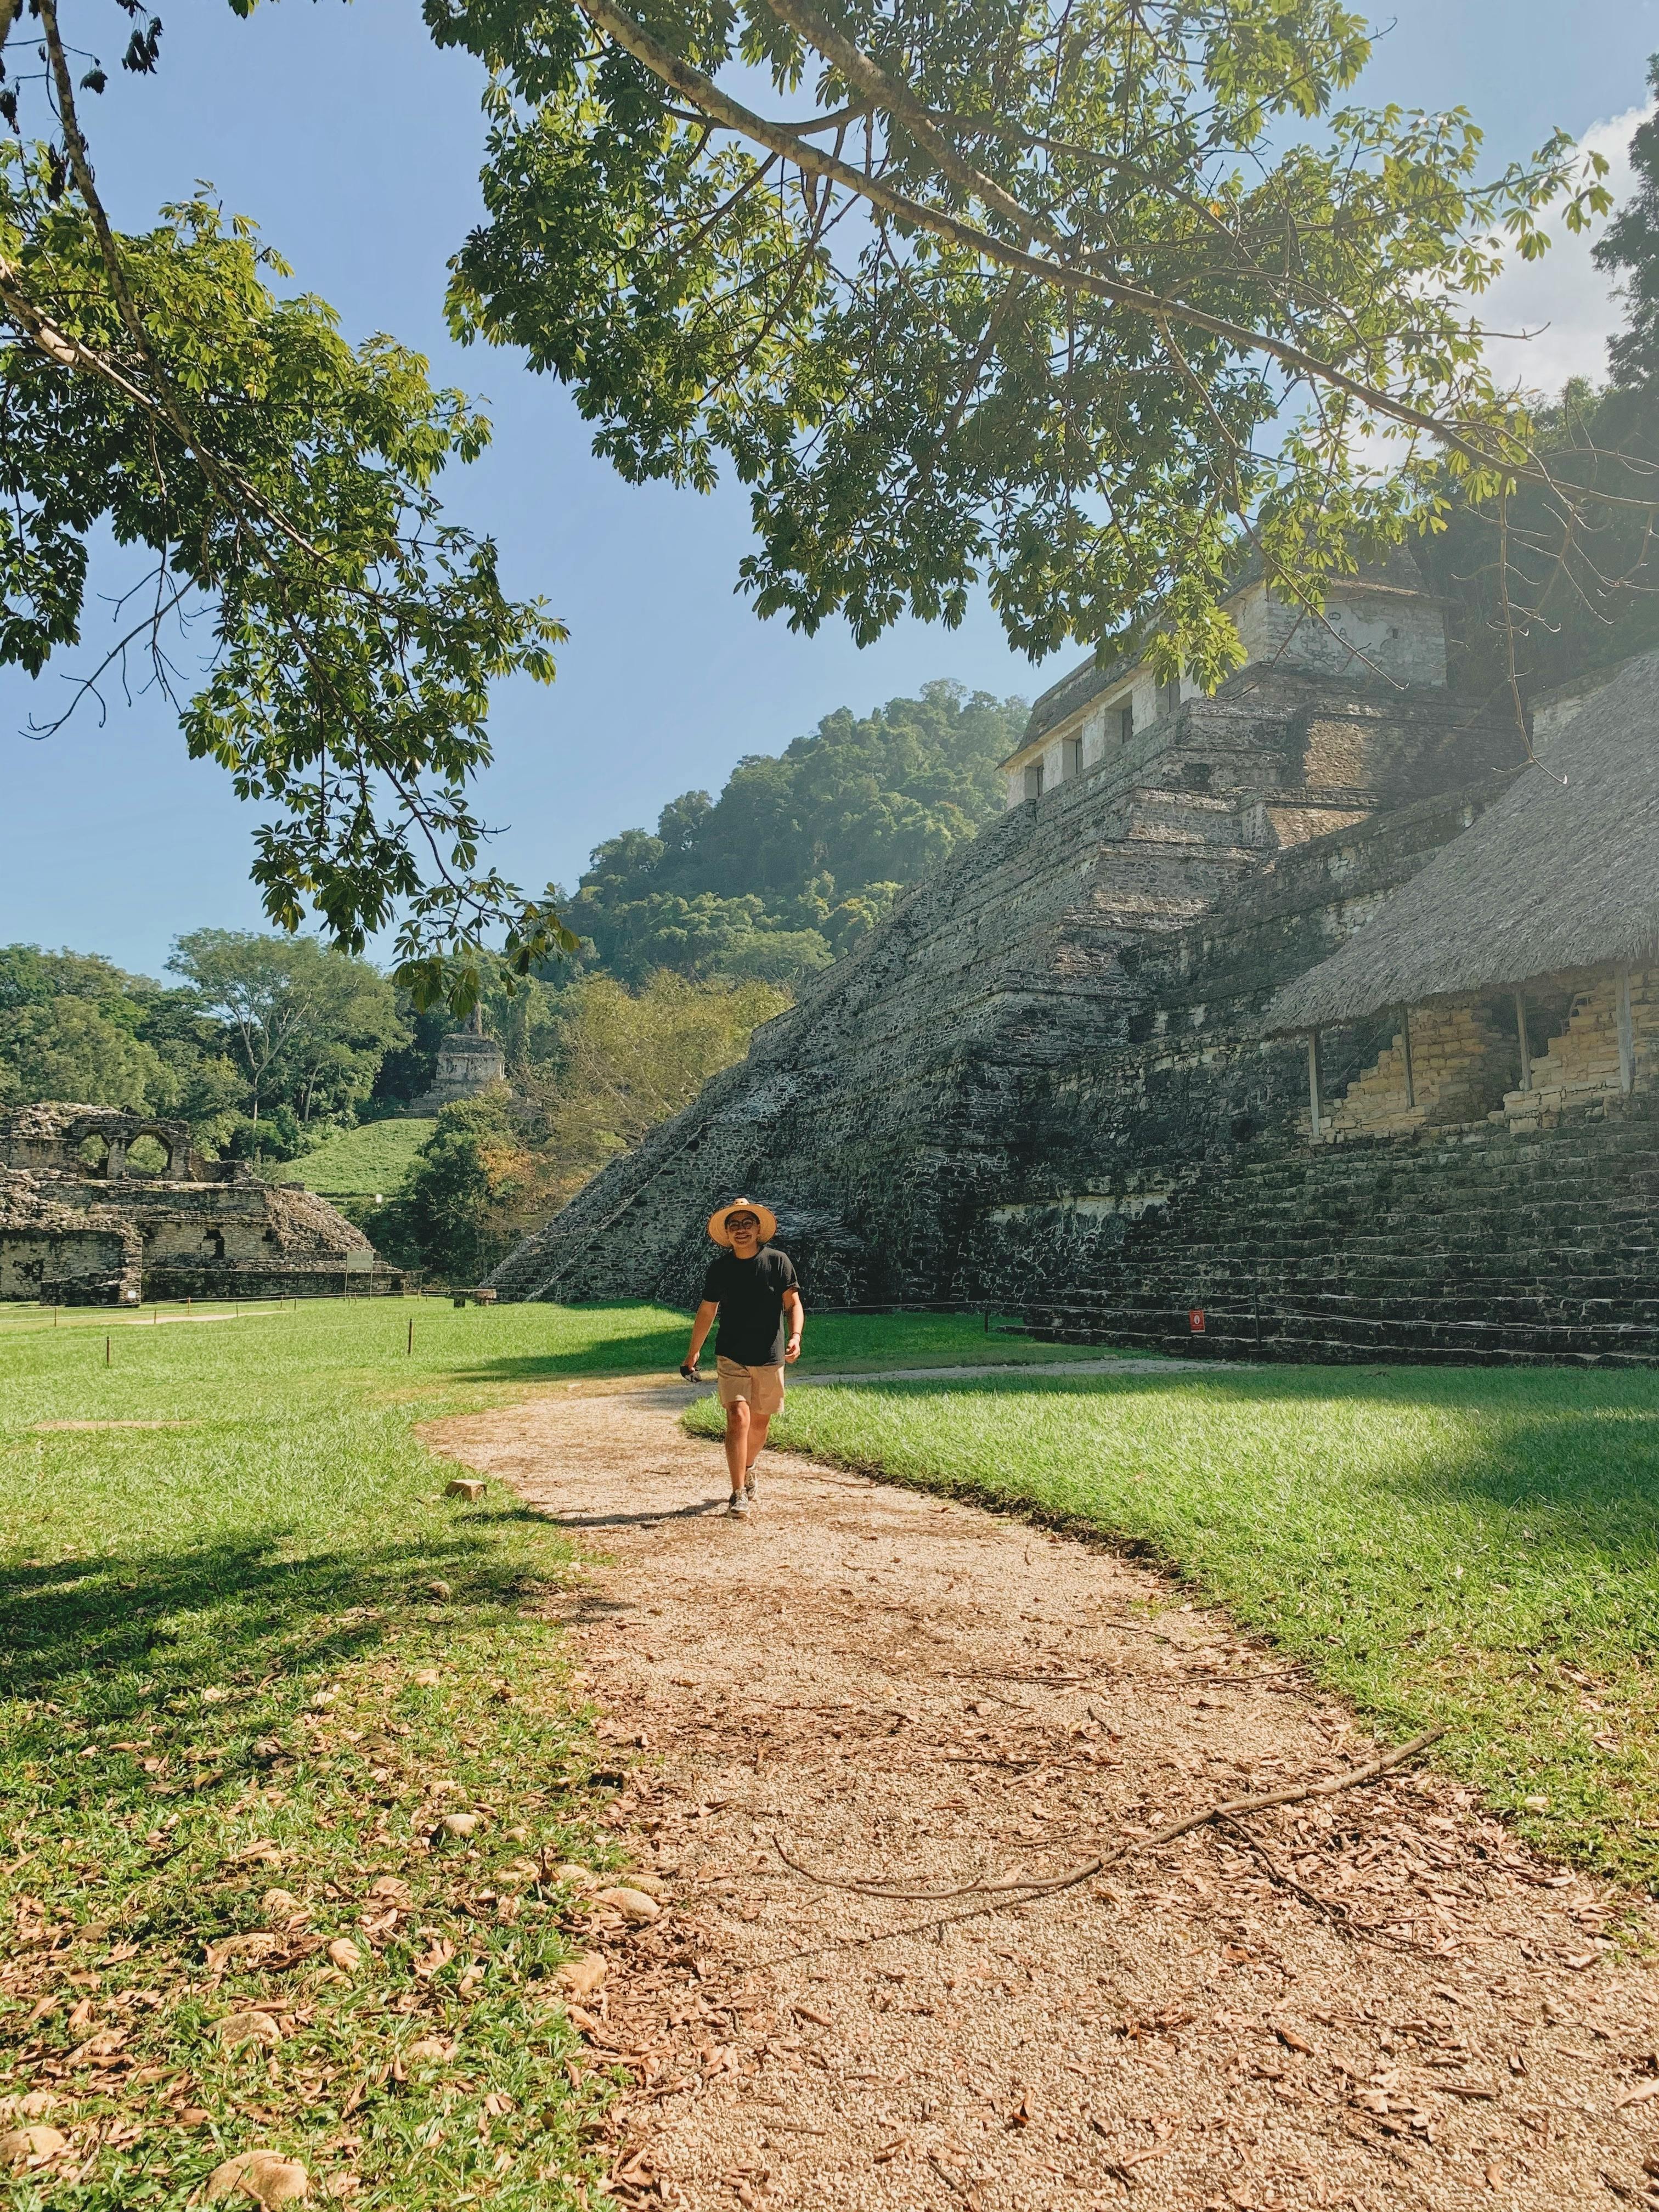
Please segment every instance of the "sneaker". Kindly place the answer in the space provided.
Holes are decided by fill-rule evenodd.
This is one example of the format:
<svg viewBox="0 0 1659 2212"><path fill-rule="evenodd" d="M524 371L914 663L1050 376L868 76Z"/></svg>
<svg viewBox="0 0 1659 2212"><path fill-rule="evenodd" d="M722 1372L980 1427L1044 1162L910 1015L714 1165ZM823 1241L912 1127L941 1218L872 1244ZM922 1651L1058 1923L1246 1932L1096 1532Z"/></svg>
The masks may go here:
<svg viewBox="0 0 1659 2212"><path fill-rule="evenodd" d="M732 1493L726 1510L728 1517L747 1518L750 1509L749 1499L744 1491Z"/></svg>
<svg viewBox="0 0 1659 2212"><path fill-rule="evenodd" d="M753 1508L758 1508L758 1488L756 1473L750 1468L746 1476L744 1493L749 1505Z"/></svg>

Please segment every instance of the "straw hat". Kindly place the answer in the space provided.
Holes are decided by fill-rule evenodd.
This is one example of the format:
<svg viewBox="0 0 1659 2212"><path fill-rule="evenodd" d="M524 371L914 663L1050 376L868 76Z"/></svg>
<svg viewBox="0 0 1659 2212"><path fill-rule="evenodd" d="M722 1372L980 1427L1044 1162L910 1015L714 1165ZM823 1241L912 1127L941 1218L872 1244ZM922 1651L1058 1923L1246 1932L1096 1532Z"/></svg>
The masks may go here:
<svg viewBox="0 0 1659 2212"><path fill-rule="evenodd" d="M709 1218L708 1226L710 1237L717 1243L729 1247L732 1242L726 1225L729 1215L737 1212L749 1212L757 1216L759 1223L760 1242L769 1243L776 1232L777 1224L775 1214L766 1205L740 1196L723 1208L717 1209Z"/></svg>

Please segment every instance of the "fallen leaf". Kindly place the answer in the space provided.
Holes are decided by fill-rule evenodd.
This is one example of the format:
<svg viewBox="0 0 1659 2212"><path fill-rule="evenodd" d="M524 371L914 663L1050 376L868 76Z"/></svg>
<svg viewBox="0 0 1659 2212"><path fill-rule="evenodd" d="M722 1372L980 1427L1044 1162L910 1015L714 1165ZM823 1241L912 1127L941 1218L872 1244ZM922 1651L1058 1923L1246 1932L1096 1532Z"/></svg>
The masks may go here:
<svg viewBox="0 0 1659 2212"><path fill-rule="evenodd" d="M412 1899L412 1891L408 1882L392 1874L380 1875L371 1883L369 1895L400 1904L407 1903Z"/></svg>
<svg viewBox="0 0 1659 2212"><path fill-rule="evenodd" d="M579 1888L590 1888L594 1885L596 1878L590 1869L574 1863L561 1863L555 1870L555 1879L560 1882Z"/></svg>
<svg viewBox="0 0 1659 2212"><path fill-rule="evenodd" d="M1645 2102L1659 2096L1659 2078L1641 2085L1629 2092L1617 2101L1614 2110Z"/></svg>
<svg viewBox="0 0 1659 2212"><path fill-rule="evenodd" d="M434 1938L431 1949L414 1963L414 1972L419 1978L428 1978L456 1957L455 1945L444 1937Z"/></svg>
<svg viewBox="0 0 1659 2212"><path fill-rule="evenodd" d="M358 2192L363 2185L361 2178L351 2173L339 2172L331 2176L325 2186L325 2194L331 2198L340 2199L348 2197Z"/></svg>
<svg viewBox="0 0 1659 2212"><path fill-rule="evenodd" d="M464 1838L471 1836L477 1829L479 1823L477 1814L465 1813L446 1814L441 1824L442 1831L452 1836Z"/></svg>
<svg viewBox="0 0 1659 2212"><path fill-rule="evenodd" d="M261 1959L278 1948L279 1938L270 1931L255 1931L228 1937L206 1946L206 1961L210 1972L216 1976L222 1975L229 1960L239 1958Z"/></svg>
<svg viewBox="0 0 1659 2212"><path fill-rule="evenodd" d="M578 1996L586 1996L597 1992L605 1984L608 1971L606 1960L596 1954L588 1954L568 1962L557 1969L555 1978L559 1985Z"/></svg>
<svg viewBox="0 0 1659 2212"><path fill-rule="evenodd" d="M228 2014L215 2023L215 2032L226 2048L234 2048L251 2042L258 2042L267 2047L276 2047L283 2039L278 2022L268 2014L261 2011L247 2010Z"/></svg>
<svg viewBox="0 0 1659 2212"><path fill-rule="evenodd" d="M39 2164L56 2156L69 2148L69 2138L58 2130L48 2125L35 2125L0 2135L0 2156L15 2167Z"/></svg>
<svg viewBox="0 0 1659 2212"><path fill-rule="evenodd" d="M452 1587L447 1582L441 1579L434 1579L428 1582L426 1586L428 1595L439 1601L447 1600L453 1594Z"/></svg>
<svg viewBox="0 0 1659 2212"><path fill-rule="evenodd" d="M304 2199L309 2192L309 2177L304 2166L264 2149L242 2153L219 2165L209 2178L205 2193L209 2202L219 2199L239 2189L264 2207L276 2207Z"/></svg>
<svg viewBox="0 0 1659 2212"><path fill-rule="evenodd" d="M659 1917L661 1907L655 1899L639 1889L628 1887L614 1887L596 1892L595 1902L616 1911L630 1924L644 1924Z"/></svg>
<svg viewBox="0 0 1659 2212"><path fill-rule="evenodd" d="M362 1966L362 1954L358 1946L349 1939L343 1937L331 1941L327 1947L327 1955L334 1964L348 1972L356 1972Z"/></svg>
<svg viewBox="0 0 1659 2212"><path fill-rule="evenodd" d="M423 2063L447 2063L454 2055L455 2045L434 2036L426 2036L416 2039L409 2045L405 2053L406 2057Z"/></svg>
<svg viewBox="0 0 1659 2212"><path fill-rule="evenodd" d="M412 1678L417 1686L435 1687L441 1683L441 1670L435 1667L427 1667L417 1670ZM441 1588L447 1594L447 1586L433 1585L434 1591Z"/></svg>
<svg viewBox="0 0 1659 2212"><path fill-rule="evenodd" d="M305 1913L307 1910L297 1897L283 1888L274 1887L265 1892L261 1900L261 1910L272 1918L289 1917Z"/></svg>

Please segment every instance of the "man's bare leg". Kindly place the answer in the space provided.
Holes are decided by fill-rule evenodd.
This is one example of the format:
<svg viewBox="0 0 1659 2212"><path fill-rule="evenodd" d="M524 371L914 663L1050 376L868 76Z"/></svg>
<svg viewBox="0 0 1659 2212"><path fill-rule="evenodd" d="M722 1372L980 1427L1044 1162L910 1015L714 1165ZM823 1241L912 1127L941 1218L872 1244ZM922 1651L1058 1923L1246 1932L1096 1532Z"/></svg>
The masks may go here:
<svg viewBox="0 0 1659 2212"><path fill-rule="evenodd" d="M757 1459L766 1443L771 1416L750 1413L749 1425L749 1439L744 1463L745 1476L752 1471Z"/></svg>
<svg viewBox="0 0 1659 2212"><path fill-rule="evenodd" d="M750 1406L740 1399L727 1406L726 1412L725 1451L732 1496L737 1497L742 1493L750 1456L750 1437L752 1425ZM763 1420L760 1425L763 1440L766 1431Z"/></svg>

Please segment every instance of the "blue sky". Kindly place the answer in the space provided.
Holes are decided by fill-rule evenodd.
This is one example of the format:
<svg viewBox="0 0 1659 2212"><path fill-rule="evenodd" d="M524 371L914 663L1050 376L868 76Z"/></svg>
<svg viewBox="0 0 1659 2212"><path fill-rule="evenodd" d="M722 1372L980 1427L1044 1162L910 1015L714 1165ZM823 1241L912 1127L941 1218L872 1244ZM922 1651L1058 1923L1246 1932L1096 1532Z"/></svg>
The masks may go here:
<svg viewBox="0 0 1659 2212"><path fill-rule="evenodd" d="M757 620L733 588L748 523L742 495L629 488L590 454L588 433L552 380L531 376L511 354L454 349L441 325L445 263L476 216L482 131L474 68L430 46L415 0L283 0L239 22L222 0L176 0L165 12L162 75L146 84L116 73L103 102L89 102L101 183L124 219L136 223L204 177L231 209L255 216L306 285L334 302L351 337L385 329L429 352L438 374L489 398L496 443L481 465L447 479L447 504L498 538L510 589L544 594L571 629L555 687L503 691L493 721L498 759L483 790L500 865L524 882L574 881L592 846L691 787L715 790L744 752L776 750L842 703L860 709L939 676L1030 697L1077 654L1038 671L1010 653L983 606L954 635L908 623L861 653L838 624L810 640ZM248 821L217 769L185 761L176 726L155 700L113 701L104 728L88 715L46 744L17 734L63 688L54 669L36 684L0 674L0 939L73 945L156 973L175 934L199 925L260 927L258 903L247 883ZM1659 46L1659 0L1401 0L1361 91L1366 98L1473 109L1498 157L1526 152L1558 123L1579 136L1640 106L1647 55ZM1494 316L1553 325L1534 349L1540 383L1600 362L1605 291L1580 251L1518 279ZM110 0L77 0L64 11L76 36L121 45ZM1612 151L1628 134L1628 119L1597 137Z"/></svg>

